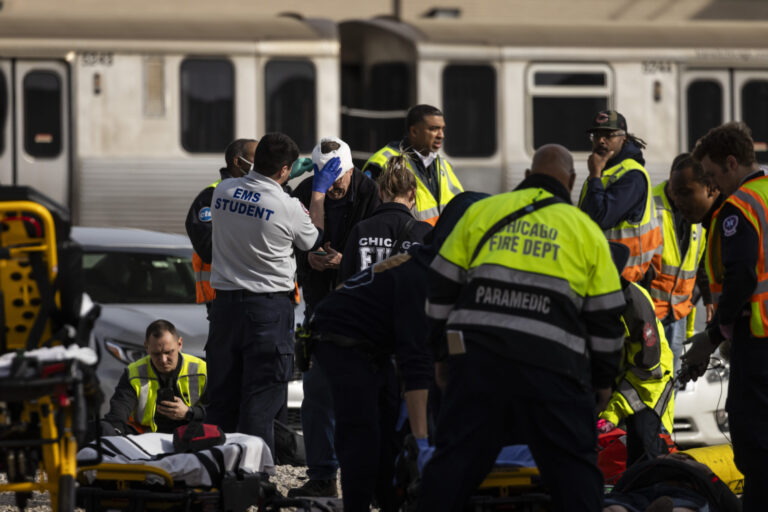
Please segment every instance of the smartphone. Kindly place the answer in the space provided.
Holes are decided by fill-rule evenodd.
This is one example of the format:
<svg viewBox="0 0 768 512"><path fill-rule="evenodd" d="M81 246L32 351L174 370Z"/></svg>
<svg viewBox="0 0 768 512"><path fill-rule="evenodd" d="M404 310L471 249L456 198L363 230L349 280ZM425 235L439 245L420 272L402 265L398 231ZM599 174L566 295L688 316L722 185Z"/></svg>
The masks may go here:
<svg viewBox="0 0 768 512"><path fill-rule="evenodd" d="M320 256L326 256L328 253L324 251L320 250L315 250L317 251L311 251L312 254Z"/></svg>
<svg viewBox="0 0 768 512"><path fill-rule="evenodd" d="M172 389L168 388L162 388L158 390L157 399L158 402L165 402L163 401L174 402L174 394Z"/></svg>

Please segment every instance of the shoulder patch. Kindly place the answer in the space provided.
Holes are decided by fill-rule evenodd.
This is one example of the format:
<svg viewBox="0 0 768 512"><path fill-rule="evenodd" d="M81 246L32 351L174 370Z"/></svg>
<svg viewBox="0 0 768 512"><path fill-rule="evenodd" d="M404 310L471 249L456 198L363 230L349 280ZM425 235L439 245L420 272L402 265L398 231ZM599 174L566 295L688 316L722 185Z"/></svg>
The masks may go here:
<svg viewBox="0 0 768 512"><path fill-rule="evenodd" d="M375 275L374 271L373 266L370 266L365 269L352 276L345 281L340 287L348 289L353 289L358 287L367 285L373 282Z"/></svg>
<svg viewBox="0 0 768 512"><path fill-rule="evenodd" d="M653 327L650 322L646 322L643 327L643 335L644 343L646 347L652 347L657 344L657 339L655 331Z"/></svg>
<svg viewBox="0 0 768 512"><path fill-rule="evenodd" d="M723 230L723 235L727 237L735 234L737 230L739 219L738 215L734 214L724 219L722 224Z"/></svg>
<svg viewBox="0 0 768 512"><path fill-rule="evenodd" d="M211 211L210 207L205 207L201 209L200 209L198 213L198 219L202 222L211 222L212 218Z"/></svg>

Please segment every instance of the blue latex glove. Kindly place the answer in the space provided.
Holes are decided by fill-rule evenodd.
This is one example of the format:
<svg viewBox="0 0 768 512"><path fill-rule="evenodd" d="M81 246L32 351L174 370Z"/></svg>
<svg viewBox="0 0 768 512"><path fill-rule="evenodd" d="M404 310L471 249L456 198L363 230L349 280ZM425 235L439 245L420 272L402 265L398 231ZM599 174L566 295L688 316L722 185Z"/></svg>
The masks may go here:
<svg viewBox="0 0 768 512"><path fill-rule="evenodd" d="M314 165L314 174L312 187L312 191L326 193L328 190L338 178L342 170L340 159L339 157L334 157L325 164L321 170L318 170L317 165Z"/></svg>
<svg viewBox="0 0 768 512"><path fill-rule="evenodd" d="M288 179L292 179L297 177L312 170L313 170L314 166L311 158L306 157L302 158L299 158L294 162Z"/></svg>
<svg viewBox="0 0 768 512"><path fill-rule="evenodd" d="M417 465L420 476L426 463L432 458L436 447L429 445L428 439L424 438L425 439L415 439L419 449L419 453L417 459Z"/></svg>

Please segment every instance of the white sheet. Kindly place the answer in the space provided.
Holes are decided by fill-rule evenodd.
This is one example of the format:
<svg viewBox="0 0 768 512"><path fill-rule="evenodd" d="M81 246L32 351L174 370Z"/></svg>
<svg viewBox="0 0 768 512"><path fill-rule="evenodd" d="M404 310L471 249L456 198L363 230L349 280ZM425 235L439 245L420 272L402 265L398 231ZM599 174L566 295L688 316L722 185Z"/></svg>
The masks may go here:
<svg viewBox="0 0 768 512"><path fill-rule="evenodd" d="M173 453L172 434L148 433L149 434L122 436L103 436L104 448L109 451L103 455L103 462L118 463L145 464L166 470L178 482L182 482L191 487L208 487L213 485L211 476L206 466L197 456L204 457L222 474L226 471L241 469L247 473L264 472L275 475L274 464L270 450L260 437L237 433L226 434L226 444L195 453L173 454L155 460L158 455ZM79 450L77 457L78 461L92 459L97 455L94 443ZM146 481L151 484L164 482L161 477L149 474ZM223 455L224 467L223 469L211 451L218 450ZM95 480L95 471L87 471L86 477L90 483ZM242 453L239 464L237 464L238 455Z"/></svg>

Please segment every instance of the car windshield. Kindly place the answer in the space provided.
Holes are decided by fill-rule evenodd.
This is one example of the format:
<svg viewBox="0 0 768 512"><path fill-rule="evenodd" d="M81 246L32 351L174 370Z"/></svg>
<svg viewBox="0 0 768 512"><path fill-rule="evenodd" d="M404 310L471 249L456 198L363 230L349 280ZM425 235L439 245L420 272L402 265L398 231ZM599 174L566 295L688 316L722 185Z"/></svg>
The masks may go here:
<svg viewBox="0 0 768 512"><path fill-rule="evenodd" d="M94 302L107 304L112 303L165 303L182 304L195 302L195 286L191 258L177 255L125 252L88 252L83 255L83 265L85 281L85 290Z"/></svg>

